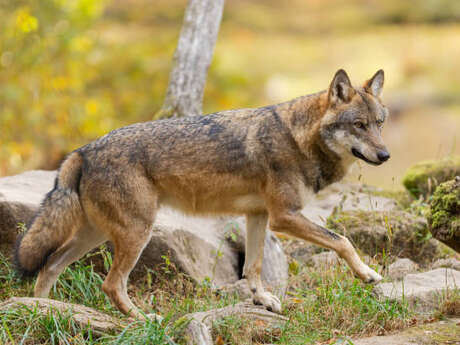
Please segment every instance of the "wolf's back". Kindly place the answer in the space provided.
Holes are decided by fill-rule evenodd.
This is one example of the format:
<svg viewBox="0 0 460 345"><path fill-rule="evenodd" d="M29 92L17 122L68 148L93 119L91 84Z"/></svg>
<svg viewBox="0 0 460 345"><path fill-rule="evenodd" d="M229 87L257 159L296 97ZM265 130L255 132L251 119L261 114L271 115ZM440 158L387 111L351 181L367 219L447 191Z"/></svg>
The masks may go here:
<svg viewBox="0 0 460 345"><path fill-rule="evenodd" d="M78 193L78 189L82 170L82 158L78 152L73 152L62 164L55 181L55 187L45 197L38 211L29 225L26 233L18 238L15 253L16 269L25 276L34 276L45 265L49 256L61 246L82 223L83 215Z"/></svg>

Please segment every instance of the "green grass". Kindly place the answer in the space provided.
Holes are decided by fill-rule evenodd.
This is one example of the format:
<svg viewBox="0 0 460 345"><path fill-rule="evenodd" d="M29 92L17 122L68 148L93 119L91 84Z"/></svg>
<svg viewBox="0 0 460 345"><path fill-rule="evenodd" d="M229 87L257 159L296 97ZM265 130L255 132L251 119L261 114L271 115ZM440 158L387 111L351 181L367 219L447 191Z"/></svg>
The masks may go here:
<svg viewBox="0 0 460 345"><path fill-rule="evenodd" d="M36 309L24 307L0 312L0 344L185 344L183 323L176 321L186 314L222 307L240 302L235 295L216 295L206 283L196 284L172 266L149 270L146 275L128 288L135 304L147 313L158 313L166 319L160 324L154 321L133 321L120 314L111 304L100 288L105 274L94 272L94 267L85 259L66 269L53 288L51 297L62 301L82 304L120 318L127 326L113 332L97 333L86 327L81 327L72 320L70 312L41 314ZM326 342L348 344L351 337L380 334L407 327L416 316L407 304L378 298L372 291L372 286L366 285L356 279L345 265L337 265L328 269L315 269L308 267L299 267L291 271L288 294L283 302L283 313L289 320L284 327L269 328L264 322L247 320L237 316L228 317L213 323L213 335L218 344L236 344L240 345L258 343L287 344L308 344ZM32 281L21 281L16 275L7 259L0 254L0 302L12 296L32 296L33 286ZM439 319L449 315L458 309L459 297L458 291L450 291L444 295L439 308L433 312L433 316Z"/></svg>
<svg viewBox="0 0 460 345"><path fill-rule="evenodd" d="M7 344L65 344L135 344L170 345L175 343L168 335L170 327L161 325L155 321L136 321L131 323L119 332L115 332L111 334L102 334L92 331L90 327L82 327L75 322L70 311L62 313L55 311L44 314L40 313L38 309L25 307L12 310L0 311L0 318L3 327L0 332L0 344Z"/></svg>
<svg viewBox="0 0 460 345"><path fill-rule="evenodd" d="M343 337L370 334L383 333L388 330L402 327L406 325L412 314L406 304L378 298L372 293L372 286L364 284L353 276L345 266L338 269L320 272L305 269L302 276L308 276L302 284L293 291L294 300L286 306L285 315L291 318L280 339L280 343L301 344L323 341L337 337Z"/></svg>
<svg viewBox="0 0 460 345"><path fill-rule="evenodd" d="M401 303L378 298L372 291L372 286L364 284L353 276L345 265L327 270L315 270L304 266L289 278L291 288L283 304L283 314L290 319L283 328L267 329L266 324L246 320L236 317L231 317L221 320L214 325L214 334L216 338L221 337L225 344L251 344L255 342L282 344L313 344L319 342L332 341L341 339L343 345L351 337L362 336L372 334L383 334L388 331L402 328L408 325L410 321L414 316L406 303Z"/></svg>
<svg viewBox="0 0 460 345"><path fill-rule="evenodd" d="M167 270L160 267L157 271L148 270L146 276L130 287L131 298L144 312L161 314L165 319L161 325L153 321L131 321L115 309L101 289L104 274L95 272L93 264L88 264L88 257L95 254L91 254L66 269L52 289L50 297L65 302L81 304L120 318L130 324L115 334L95 334L89 329L79 327L72 319L70 313L53 312L43 316L38 310L25 307L20 309L8 310L0 312L0 323L2 327L0 334L0 344L79 344L175 344L174 339L178 339L180 344L184 343L182 323L176 328L173 323L185 314L217 308L240 302L236 296L225 295L218 296L211 291L208 284L197 285L170 265ZM32 296L34 280L20 280L9 261L4 255L0 254L0 302L14 296ZM105 261L111 261L110 254L104 250Z"/></svg>
<svg viewBox="0 0 460 345"><path fill-rule="evenodd" d="M44 315L36 308L29 308L25 306L24 307L0 312L1 323L3 327L0 331L0 343L5 344L73 344L78 343L93 344L97 344L97 339L90 328L83 329L75 323L70 312L62 313L55 311Z"/></svg>

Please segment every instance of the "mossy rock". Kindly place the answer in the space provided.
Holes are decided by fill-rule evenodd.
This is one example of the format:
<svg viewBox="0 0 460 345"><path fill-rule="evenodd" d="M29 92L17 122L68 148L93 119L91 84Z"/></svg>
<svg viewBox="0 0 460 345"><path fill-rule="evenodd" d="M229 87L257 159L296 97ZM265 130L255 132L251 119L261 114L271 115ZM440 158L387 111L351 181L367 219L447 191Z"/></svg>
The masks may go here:
<svg viewBox="0 0 460 345"><path fill-rule="evenodd" d="M408 191L416 198L418 198L422 195L426 197L432 194L438 185L454 178L458 175L460 175L460 156L450 157L440 160L423 161L409 168L403 179L403 184Z"/></svg>
<svg viewBox="0 0 460 345"><path fill-rule="evenodd" d="M460 176L457 176L455 179L441 184L437 188L430 202L430 212L428 216L428 221L431 232L435 238L444 243L458 252L460 252Z"/></svg>
<svg viewBox="0 0 460 345"><path fill-rule="evenodd" d="M407 212L394 210L390 212L380 211L366 212L368 211L347 211L339 212L330 216L327 221L328 228L345 235L351 240L358 249L368 255L380 258L391 256L403 258L408 258L422 265L427 264L439 256L438 242L431 238L426 219Z"/></svg>

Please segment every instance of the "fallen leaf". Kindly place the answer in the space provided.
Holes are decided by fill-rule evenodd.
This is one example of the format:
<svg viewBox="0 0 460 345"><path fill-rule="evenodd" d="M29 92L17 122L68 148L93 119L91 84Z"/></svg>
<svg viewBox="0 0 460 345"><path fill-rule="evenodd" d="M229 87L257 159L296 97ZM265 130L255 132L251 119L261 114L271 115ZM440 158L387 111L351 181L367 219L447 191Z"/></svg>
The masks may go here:
<svg viewBox="0 0 460 345"><path fill-rule="evenodd" d="M222 337L223 336L218 335L216 338L216 340L215 344L218 345L225 345L225 343Z"/></svg>

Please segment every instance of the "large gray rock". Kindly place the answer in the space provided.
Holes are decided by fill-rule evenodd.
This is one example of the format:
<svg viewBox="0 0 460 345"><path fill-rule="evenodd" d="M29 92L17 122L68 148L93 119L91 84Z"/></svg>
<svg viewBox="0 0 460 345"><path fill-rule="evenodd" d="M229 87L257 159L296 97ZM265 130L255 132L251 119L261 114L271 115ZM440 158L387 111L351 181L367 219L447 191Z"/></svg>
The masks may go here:
<svg viewBox="0 0 460 345"><path fill-rule="evenodd" d="M313 255L310 259L309 264L313 265L314 267L318 269L322 269L332 267L338 264L339 264L339 260L340 260L336 252L332 251L326 251L321 253Z"/></svg>
<svg viewBox="0 0 460 345"><path fill-rule="evenodd" d="M339 209L342 211L352 211L357 210L366 211L391 211L397 209L398 205L396 201L392 199L378 195L379 190L374 187L357 184L347 183L335 183L320 191L318 194L312 196L310 201L302 211L302 214L319 225L326 225L327 220L334 210Z"/></svg>
<svg viewBox="0 0 460 345"><path fill-rule="evenodd" d="M397 280L401 279L408 274L416 272L419 268L418 265L411 260L406 258L399 258L389 266L388 271L388 276L392 279Z"/></svg>
<svg viewBox="0 0 460 345"><path fill-rule="evenodd" d="M395 282L383 283L378 284L374 290L379 296L394 300L400 300L404 299L421 311L428 310L438 305L440 294L446 291L446 289L457 289L460 285L460 271L446 268L439 268L434 270L422 273L410 274L406 275L403 280Z"/></svg>
<svg viewBox="0 0 460 345"><path fill-rule="evenodd" d="M432 264L432 268L438 268L445 267L454 269L460 271L460 260L455 258L449 258L445 259L439 259Z"/></svg>
<svg viewBox="0 0 460 345"><path fill-rule="evenodd" d="M18 224L23 223L27 223L33 216L45 194L52 189L54 180L56 173L53 171L31 171L18 175L0 178L0 250L8 255L13 247L16 239L16 235L18 231Z"/></svg>
<svg viewBox="0 0 460 345"><path fill-rule="evenodd" d="M140 258L133 272L134 277L145 271L145 267L152 268L165 263L165 256L173 264L196 281L210 280L213 285L220 286L235 282L241 278L244 260L245 236L245 223L244 218L210 218L186 216L167 208L160 208L153 229L153 236ZM11 254L18 231L17 223L27 223L38 208L41 201L47 192L52 189L55 176L55 171L30 171L19 175L0 178L0 250L7 255ZM279 241L269 230L265 240L264 259L262 273L262 278L267 285L280 294L284 293L288 275L288 268L287 261Z"/></svg>

